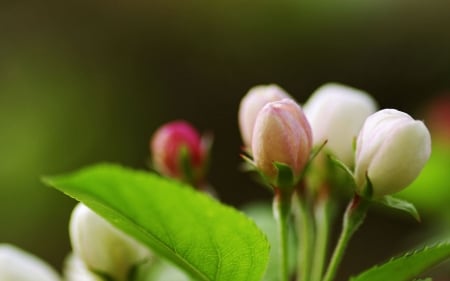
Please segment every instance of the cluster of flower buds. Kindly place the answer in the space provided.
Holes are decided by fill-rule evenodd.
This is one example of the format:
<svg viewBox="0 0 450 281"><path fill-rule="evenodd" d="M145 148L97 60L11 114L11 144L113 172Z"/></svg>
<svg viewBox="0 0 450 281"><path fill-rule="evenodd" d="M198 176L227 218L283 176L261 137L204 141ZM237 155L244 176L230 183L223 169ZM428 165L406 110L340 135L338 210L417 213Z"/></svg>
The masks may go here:
<svg viewBox="0 0 450 281"><path fill-rule="evenodd" d="M252 163L270 184L275 187L295 187L310 159L311 149L320 147L325 144L322 151L332 155L339 161L353 171L357 193L377 197L397 192L411 183L418 175L430 156L431 150L431 142L429 133L423 122L414 120L407 114L394 110L383 110L376 112L377 108L375 100L366 92L350 87L334 83L329 83L317 89L304 105L304 111L287 92L277 85L261 85L251 88L240 103L238 119L245 152L250 156ZM210 142L204 140L191 125L183 121L175 121L166 124L157 130L153 136L150 145L154 168L163 175L190 183L198 187L204 181L208 160Z"/></svg>
<svg viewBox="0 0 450 281"><path fill-rule="evenodd" d="M208 165L209 152L211 144L211 138L207 136L201 137L195 128L185 121L173 121L162 126L154 133L150 143L150 149L152 156L152 161L154 169L162 175L180 180L196 186L202 185L203 183Z"/></svg>
<svg viewBox="0 0 450 281"><path fill-rule="evenodd" d="M106 276L110 279L120 281L124 281L128 280L135 267L149 260L151 255L147 248L135 240L112 225L83 204L79 203L73 211L70 222L69 230L74 256L69 259L65 274L69 276L74 280L79 280L81 276L87 280L96 280L95 275L102 276Z"/></svg>
<svg viewBox="0 0 450 281"><path fill-rule="evenodd" d="M350 169L354 168L354 178L357 193L364 196L379 197L397 192L411 183L418 175L430 156L431 150L431 141L429 133L423 122L415 120L405 113L396 110L388 109L376 112L376 103L370 95L362 91L346 86L332 83L320 87L304 105L304 113L300 107L287 93L275 85L253 87L242 100L239 111L239 122L242 138L247 151L253 159L256 167L274 187L279 183L279 167L286 166L290 168L297 181L309 159L312 147L318 147L326 143L324 151L333 156ZM356 138L356 154L354 148Z"/></svg>

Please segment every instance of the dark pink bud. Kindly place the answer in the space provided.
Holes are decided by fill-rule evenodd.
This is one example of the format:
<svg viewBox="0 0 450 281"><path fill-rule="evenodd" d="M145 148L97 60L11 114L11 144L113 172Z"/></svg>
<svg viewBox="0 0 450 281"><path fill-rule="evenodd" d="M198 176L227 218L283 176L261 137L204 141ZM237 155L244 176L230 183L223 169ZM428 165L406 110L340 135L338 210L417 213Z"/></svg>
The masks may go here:
<svg viewBox="0 0 450 281"><path fill-rule="evenodd" d="M185 121L173 121L162 126L155 132L150 142L150 146L154 168L160 173L166 176L190 182L195 183L202 179L204 171L207 151L201 137L195 128Z"/></svg>

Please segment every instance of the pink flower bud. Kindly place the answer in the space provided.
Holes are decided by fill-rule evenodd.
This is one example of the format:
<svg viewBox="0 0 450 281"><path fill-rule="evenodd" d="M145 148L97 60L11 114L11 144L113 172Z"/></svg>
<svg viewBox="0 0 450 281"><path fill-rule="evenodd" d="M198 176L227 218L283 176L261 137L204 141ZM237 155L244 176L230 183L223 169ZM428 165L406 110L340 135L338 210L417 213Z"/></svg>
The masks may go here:
<svg viewBox="0 0 450 281"><path fill-rule="evenodd" d="M373 197L378 197L397 192L406 187L417 177L429 158L431 153L431 138L428 130L422 121L415 120L405 113L392 109L385 109L375 113L367 118L358 137L355 164L355 180L358 192L363 194L366 183L366 175L372 184Z"/></svg>
<svg viewBox="0 0 450 281"><path fill-rule="evenodd" d="M163 175L177 179L196 182L202 179L205 166L207 152L204 144L198 132L188 123L184 121L174 121L164 125L157 130L154 134L151 141L150 146L154 168ZM189 167L184 167L183 166L183 152L187 158ZM192 172L192 175L187 175L186 168Z"/></svg>
<svg viewBox="0 0 450 281"><path fill-rule="evenodd" d="M257 115L259 112L267 103L284 99L285 98L290 98L289 94L288 94L281 88L274 84L269 85L261 85L251 88L241 101L238 114L240 131L246 149L250 149L252 145L253 130L255 123Z"/></svg>
<svg viewBox="0 0 450 281"><path fill-rule="evenodd" d="M296 177L300 175L304 168L309 158L312 146L312 135L311 128L302 110L298 104L291 99L282 99L284 100L269 103L262 108L257 117L253 133L252 149L255 164L258 168L272 183L276 182L278 172L274 165L275 162L282 163L290 167Z"/></svg>

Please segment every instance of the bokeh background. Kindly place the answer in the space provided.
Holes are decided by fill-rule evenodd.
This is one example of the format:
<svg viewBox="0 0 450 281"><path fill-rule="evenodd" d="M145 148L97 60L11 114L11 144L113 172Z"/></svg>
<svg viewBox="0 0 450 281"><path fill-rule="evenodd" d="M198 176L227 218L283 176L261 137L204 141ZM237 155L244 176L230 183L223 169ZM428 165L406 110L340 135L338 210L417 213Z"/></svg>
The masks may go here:
<svg viewBox="0 0 450 281"><path fill-rule="evenodd" d="M449 203L450 133L449 113L450 69L450 2L409 0L277 1L254 0L200 1L100 1L15 1L1 0L0 5L0 242L13 243L45 259L59 269L70 248L67 232L68 220L74 201L40 183L40 176L70 171L95 162L108 161L145 169L149 158L148 141L153 131L164 122L182 118L191 122L201 130L214 132L213 162L209 178L227 204L239 206L250 201L270 198L270 194L238 170L241 143L236 118L240 99L251 86L263 83L278 83L302 103L319 86L331 80L363 89L375 96L381 107L395 107L425 121L432 129L437 146L431 166L406 196L417 203L424 217L421 225L402 214L375 210L350 247L341 275L345 277L433 237L449 236ZM446 276L449 265L439 267L437 275Z"/></svg>

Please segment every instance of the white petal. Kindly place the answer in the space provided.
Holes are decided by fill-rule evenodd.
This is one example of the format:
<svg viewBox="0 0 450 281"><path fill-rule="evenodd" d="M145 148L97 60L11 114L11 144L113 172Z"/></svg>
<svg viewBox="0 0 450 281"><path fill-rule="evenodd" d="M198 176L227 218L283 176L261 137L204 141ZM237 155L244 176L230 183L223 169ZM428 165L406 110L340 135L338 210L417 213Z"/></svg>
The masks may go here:
<svg viewBox="0 0 450 281"><path fill-rule="evenodd" d="M324 85L317 89L304 105L304 110L313 130L314 145L321 145L326 140L328 140L326 148L347 165L353 165L353 141L357 136L366 118L371 114L375 112L377 106L374 100L370 95L363 91L346 86L334 83L330 83Z"/></svg>
<svg viewBox="0 0 450 281"><path fill-rule="evenodd" d="M241 134L244 144L247 148L251 148L252 139L254 126L256 121L256 118L259 112L267 103L280 100L286 98L290 98L289 94L279 86L274 84L268 85L262 85L256 86L250 89L247 93L242 99L239 108L238 116L239 122L239 126Z"/></svg>
<svg viewBox="0 0 450 281"><path fill-rule="evenodd" d="M40 259L14 246L7 244L0 244L0 281L56 281L60 280L58 274L46 263Z"/></svg>

